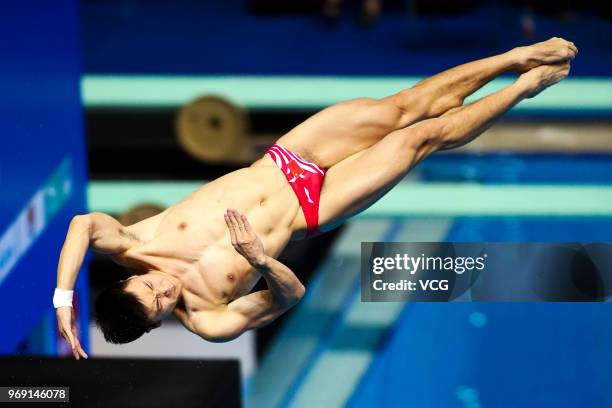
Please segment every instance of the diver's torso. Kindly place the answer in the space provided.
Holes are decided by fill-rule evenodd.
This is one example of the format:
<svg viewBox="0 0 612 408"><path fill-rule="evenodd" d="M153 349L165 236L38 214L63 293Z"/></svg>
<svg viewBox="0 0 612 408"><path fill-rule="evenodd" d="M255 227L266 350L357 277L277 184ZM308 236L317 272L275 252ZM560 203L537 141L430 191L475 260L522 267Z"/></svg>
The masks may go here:
<svg viewBox="0 0 612 408"><path fill-rule="evenodd" d="M123 257L174 275L183 282L183 299L188 312L215 308L249 292L260 277L242 256L237 253L231 244L229 233L223 215L228 208L233 208L246 215L252 227L262 241L267 255L276 257L284 247L294 231L296 216L300 210L299 203L285 177L269 157L265 156L249 167L228 174L205 185L164 212L149 240L127 251Z"/></svg>

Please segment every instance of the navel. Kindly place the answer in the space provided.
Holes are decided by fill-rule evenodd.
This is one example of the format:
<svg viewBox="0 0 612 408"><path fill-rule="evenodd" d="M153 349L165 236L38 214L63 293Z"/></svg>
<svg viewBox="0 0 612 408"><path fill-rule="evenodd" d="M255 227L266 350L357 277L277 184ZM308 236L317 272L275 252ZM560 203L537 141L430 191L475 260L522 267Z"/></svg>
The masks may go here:
<svg viewBox="0 0 612 408"><path fill-rule="evenodd" d="M185 230L187 226L187 223L186 222L182 222L178 225L178 229L181 230Z"/></svg>
<svg viewBox="0 0 612 408"><path fill-rule="evenodd" d="M228 280L233 281L234 281L235 277L234 274L230 273L228 273L227 276Z"/></svg>

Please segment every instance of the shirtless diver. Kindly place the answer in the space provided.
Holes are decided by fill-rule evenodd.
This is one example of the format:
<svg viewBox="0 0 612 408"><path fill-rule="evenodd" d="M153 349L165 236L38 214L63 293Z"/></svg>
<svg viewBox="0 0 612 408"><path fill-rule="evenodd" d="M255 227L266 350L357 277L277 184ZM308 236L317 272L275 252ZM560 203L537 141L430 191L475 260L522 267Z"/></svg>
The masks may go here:
<svg viewBox="0 0 612 408"><path fill-rule="evenodd" d="M101 293L95 305L96 319L107 341L126 344L157 327L171 312L190 331L209 341L218 342L231 340L247 331L267 324L296 304L305 293L305 288L291 270L275 259L289 240L328 231L374 203L400 181L413 166L435 151L458 147L474 139L521 100L532 97L567 76L578 48L571 42L556 37L547 41L513 49L505 53L459 66L424 80L413 87L381 99L360 98L333 105L314 115L280 138L263 156L248 167L235 171L208 183L161 213L130 226L124 226L108 215L97 213L74 216L60 256L54 301L60 333L71 345L75 358L86 357L77 337L72 306L72 290L88 247L106 254L133 272L131 278L115 283ZM496 77L507 72L518 72L518 78L506 87L473 103L462 105L465 98ZM266 280L268 289L250 293L261 276Z"/></svg>

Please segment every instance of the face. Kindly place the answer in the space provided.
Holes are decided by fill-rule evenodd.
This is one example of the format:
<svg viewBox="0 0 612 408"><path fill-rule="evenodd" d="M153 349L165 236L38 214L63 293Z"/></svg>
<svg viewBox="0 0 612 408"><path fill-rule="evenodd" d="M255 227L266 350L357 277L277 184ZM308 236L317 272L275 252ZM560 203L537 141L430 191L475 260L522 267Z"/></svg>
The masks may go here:
<svg viewBox="0 0 612 408"><path fill-rule="evenodd" d="M143 275L133 276L128 279L128 283L125 290L134 294L146 307L150 318L157 321L162 319L170 314L178 302L180 295L182 286L180 281L167 273L153 271Z"/></svg>

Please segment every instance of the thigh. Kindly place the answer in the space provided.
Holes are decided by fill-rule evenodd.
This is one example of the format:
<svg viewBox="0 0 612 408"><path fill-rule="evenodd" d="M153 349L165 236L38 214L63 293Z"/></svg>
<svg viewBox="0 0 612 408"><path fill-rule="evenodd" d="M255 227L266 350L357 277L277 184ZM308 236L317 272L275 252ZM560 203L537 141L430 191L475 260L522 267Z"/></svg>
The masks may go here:
<svg viewBox="0 0 612 408"><path fill-rule="evenodd" d="M319 212L319 222L321 231L329 230L340 224L349 217L362 211L377 201L401 180L417 161L420 143L416 138L416 134L409 129L403 129L392 133L376 144L341 161L327 171L321 194Z"/></svg>
<svg viewBox="0 0 612 408"><path fill-rule="evenodd" d="M401 111L395 105L388 103L366 98L360 98L331 106L314 115L282 137L276 142L288 149L298 153L307 160L312 161L324 168L329 168L344 159L356 153L373 145L395 129L401 117Z"/></svg>

